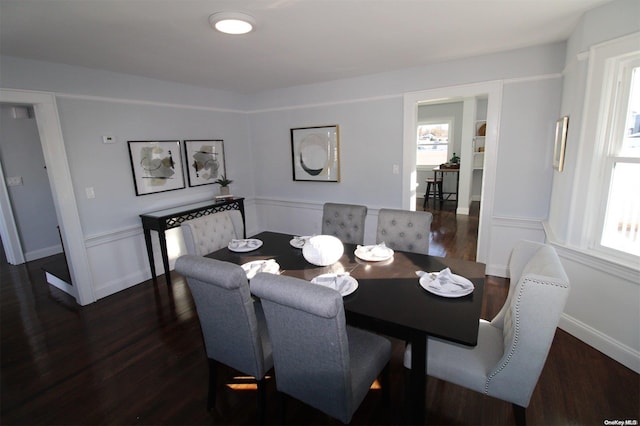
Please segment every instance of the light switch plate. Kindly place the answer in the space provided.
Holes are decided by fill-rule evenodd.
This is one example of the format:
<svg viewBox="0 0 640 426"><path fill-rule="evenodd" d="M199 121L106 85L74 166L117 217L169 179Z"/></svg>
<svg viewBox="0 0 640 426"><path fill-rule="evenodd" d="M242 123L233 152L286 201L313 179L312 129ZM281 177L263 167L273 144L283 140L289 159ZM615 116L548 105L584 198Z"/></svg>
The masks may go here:
<svg viewBox="0 0 640 426"><path fill-rule="evenodd" d="M7 186L19 186L23 185L23 181L22 176L15 176L13 177L8 177L6 178L6 182Z"/></svg>
<svg viewBox="0 0 640 426"><path fill-rule="evenodd" d="M102 137L103 139L103 143L106 144L111 144L116 143L116 138L113 136L106 135Z"/></svg>

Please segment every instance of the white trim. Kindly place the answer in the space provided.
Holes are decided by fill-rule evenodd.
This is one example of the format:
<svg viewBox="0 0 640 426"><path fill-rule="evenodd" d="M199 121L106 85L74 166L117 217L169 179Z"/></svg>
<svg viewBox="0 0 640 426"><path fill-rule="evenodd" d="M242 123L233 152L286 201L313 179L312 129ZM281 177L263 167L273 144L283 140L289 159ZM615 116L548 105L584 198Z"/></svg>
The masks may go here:
<svg viewBox="0 0 640 426"><path fill-rule="evenodd" d="M494 216L492 219L492 225L496 227L507 228L513 228L540 231L544 230L544 227L542 223L542 219L528 218L520 218L501 216Z"/></svg>
<svg viewBox="0 0 640 426"><path fill-rule="evenodd" d="M89 236L85 240L85 244L87 248L93 248L101 245L108 244L113 242L143 235L143 228L140 226L132 226L123 228L108 232Z"/></svg>
<svg viewBox="0 0 640 426"><path fill-rule="evenodd" d="M8 263L12 265L17 265L25 263L25 259L10 200L4 176L4 170L0 162L0 236Z"/></svg>
<svg viewBox="0 0 640 426"><path fill-rule="evenodd" d="M29 104L33 105L37 124L58 221L63 239L72 280L76 285L72 286L70 292L79 304L84 305L94 302L93 280L84 243L84 239L65 148L55 97L52 93L9 89L0 89L0 102Z"/></svg>
<svg viewBox="0 0 640 426"><path fill-rule="evenodd" d="M640 268L638 264L625 263L621 262L619 258L609 258L603 257L602 253L586 250L571 246L557 239L547 221L543 221L543 226L547 242L555 248L560 257L573 261L582 265L602 271L613 276L635 283L640 286L640 282L638 279Z"/></svg>
<svg viewBox="0 0 640 426"><path fill-rule="evenodd" d="M387 95L348 99L336 101L331 101L306 104L300 104L278 107L274 107L251 110L248 110L247 113L252 114L256 113L273 112L302 109L321 107L367 102L368 102L401 98L403 96L399 94L392 95Z"/></svg>
<svg viewBox="0 0 640 426"><path fill-rule="evenodd" d="M45 272L46 281L50 284L59 289L69 294L74 294L73 286L63 280L48 272Z"/></svg>
<svg viewBox="0 0 640 426"><path fill-rule="evenodd" d="M550 74L546 74L531 76L516 78L512 78L503 80L503 85L513 84L517 84L525 82L539 81L562 78L564 74L560 73L552 73Z"/></svg>
<svg viewBox="0 0 640 426"><path fill-rule="evenodd" d="M560 317L559 328L599 351L619 362L637 373L640 373L640 352L613 339L607 335L592 327L568 315L564 314Z"/></svg>
<svg viewBox="0 0 640 426"><path fill-rule="evenodd" d="M63 252L62 244L56 244L56 245L48 247L43 248L25 253L25 258L27 262L58 254Z"/></svg>
<svg viewBox="0 0 640 426"><path fill-rule="evenodd" d="M591 46L585 83L585 95L580 129L573 144L577 145L577 156L567 216L566 231L563 236L566 240L563 244L575 250L586 252L591 251L596 245L600 217L604 208L603 197L608 181L605 175L606 171L603 162L606 156L607 124L603 117L608 116L611 105L611 86L612 58L627 56L631 52L637 52L640 45L640 32ZM601 259L607 255L596 255ZM621 258L620 263L626 262Z"/></svg>
<svg viewBox="0 0 640 426"><path fill-rule="evenodd" d="M431 99L467 98L488 94L487 119L487 130L485 140L485 163L481 194L482 201L480 212L477 251L476 258L478 262L485 263L488 256L491 231L491 219L493 212L499 138L498 132L502 107L502 81L490 81L484 82L405 93L404 98L404 119L402 193L402 204L405 209L413 209L416 202L416 191L415 187L416 177L416 157L414 128L416 128L418 103Z"/></svg>
<svg viewBox="0 0 640 426"><path fill-rule="evenodd" d="M152 101L123 98L117 98L93 95L82 95L69 93L57 92L54 95L58 98L81 100L86 100L104 102L118 103L176 108L209 111L248 114L283 111L301 109L331 106L384 100L401 98L402 94L387 95L332 101L276 107L243 110L237 109L202 106L165 102Z"/></svg>
<svg viewBox="0 0 640 426"><path fill-rule="evenodd" d="M139 105L152 106L166 107L186 109L220 112L241 113L246 113L246 111L233 109L182 104L165 102L151 101L122 98L118 98L90 95L82 95L66 93L56 92L55 95L57 98L61 98L79 100L86 100L104 102L119 103Z"/></svg>

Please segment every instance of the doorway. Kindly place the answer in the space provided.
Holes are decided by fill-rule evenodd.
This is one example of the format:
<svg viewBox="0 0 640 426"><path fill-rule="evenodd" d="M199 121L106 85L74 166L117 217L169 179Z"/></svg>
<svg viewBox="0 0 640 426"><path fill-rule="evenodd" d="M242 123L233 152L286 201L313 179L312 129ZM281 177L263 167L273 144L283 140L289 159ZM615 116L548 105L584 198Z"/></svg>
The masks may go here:
<svg viewBox="0 0 640 426"><path fill-rule="evenodd" d="M403 208L409 210L415 209L417 193L416 142L416 131L418 120L418 105L430 102L445 102L451 99L468 99L480 97L487 97L487 110L484 153L484 172L480 191L482 200L479 213L478 237L476 261L484 263L488 257L488 248L491 236L491 220L493 213L498 144L498 132L502 99L502 83L497 81L455 86L408 93L404 95L404 130L403 153ZM470 188L472 177L472 169L466 170L460 169L460 182L467 181Z"/></svg>
<svg viewBox="0 0 640 426"><path fill-rule="evenodd" d="M74 284L71 293L79 304L84 305L94 302L93 284L78 211L69 168L57 109L55 96L49 93L7 89L0 89L0 102L5 103L27 105L33 107L35 117L50 184L56 214L72 280ZM0 221L0 231L4 246L9 250L16 252L21 251L19 240L14 218L12 214L1 216ZM4 213L9 208L5 206L6 198L0 193L0 200Z"/></svg>
<svg viewBox="0 0 640 426"><path fill-rule="evenodd" d="M39 135L32 108L28 106L0 103L0 127L2 131L0 139L0 172L4 175L6 185L2 189L8 191L9 208L13 214L18 231L23 253L18 253L16 257L22 257L21 262L7 259L13 265L53 255L62 252L62 248L51 190L46 169ZM4 219L7 215L5 203L0 203L0 212Z"/></svg>

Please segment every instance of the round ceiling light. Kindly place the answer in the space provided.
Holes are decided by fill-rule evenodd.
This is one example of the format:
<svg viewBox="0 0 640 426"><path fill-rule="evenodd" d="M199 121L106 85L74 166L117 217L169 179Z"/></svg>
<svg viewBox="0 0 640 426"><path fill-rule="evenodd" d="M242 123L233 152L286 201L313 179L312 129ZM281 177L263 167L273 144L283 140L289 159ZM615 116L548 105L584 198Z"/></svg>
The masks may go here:
<svg viewBox="0 0 640 426"><path fill-rule="evenodd" d="M248 33L252 31L255 25L255 21L253 17L243 13L233 12L222 12L213 14L209 18L209 22L214 29L223 33L236 35Z"/></svg>

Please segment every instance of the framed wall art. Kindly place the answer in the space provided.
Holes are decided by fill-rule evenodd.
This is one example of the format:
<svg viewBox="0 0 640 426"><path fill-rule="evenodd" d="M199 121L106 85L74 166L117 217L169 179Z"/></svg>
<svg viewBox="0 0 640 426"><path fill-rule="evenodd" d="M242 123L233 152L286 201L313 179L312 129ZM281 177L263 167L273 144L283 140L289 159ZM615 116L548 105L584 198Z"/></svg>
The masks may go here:
<svg viewBox="0 0 640 426"><path fill-rule="evenodd" d="M180 142L176 140L167 140L163 141L128 141L129 152L136 193L137 196L185 188Z"/></svg>
<svg viewBox="0 0 640 426"><path fill-rule="evenodd" d="M339 145L339 128L337 124L330 126L324 126L300 128L291 129L292 158L293 170L293 181L300 181L340 182Z"/></svg>
<svg viewBox="0 0 640 426"><path fill-rule="evenodd" d="M224 175L226 176L223 140L184 140L185 157L187 164L187 174L190 187L211 184L217 179Z"/></svg>
<svg viewBox="0 0 640 426"><path fill-rule="evenodd" d="M557 120L556 124L555 135L554 151L553 160L553 168L561 172L563 171L565 153L567 136L568 128L568 124L569 116L564 116Z"/></svg>

